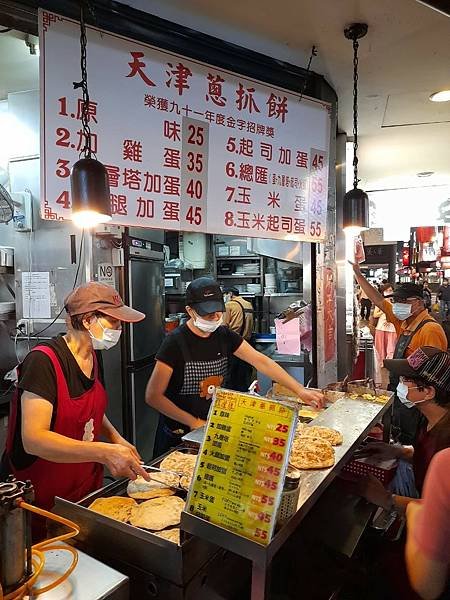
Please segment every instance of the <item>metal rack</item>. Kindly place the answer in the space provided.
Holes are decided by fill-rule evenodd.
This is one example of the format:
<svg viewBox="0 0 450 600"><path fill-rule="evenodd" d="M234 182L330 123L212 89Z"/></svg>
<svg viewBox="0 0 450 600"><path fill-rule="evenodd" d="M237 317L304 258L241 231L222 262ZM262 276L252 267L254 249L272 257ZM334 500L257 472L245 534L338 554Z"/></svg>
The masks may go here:
<svg viewBox="0 0 450 600"><path fill-rule="evenodd" d="M252 581L251 600L266 600L269 596L271 562L275 555L295 531L314 504L335 478L373 426L377 421L384 420L389 424L392 401L392 393L390 400L384 405L373 402L346 397L337 401L315 420L314 424L338 429L343 435L344 440L342 445L335 448L335 465L331 468L322 470L304 471L302 476L300 494L296 514L276 534L268 545L264 546L203 520L186 512L182 512L181 528L194 535L219 546L251 561L252 565Z"/></svg>

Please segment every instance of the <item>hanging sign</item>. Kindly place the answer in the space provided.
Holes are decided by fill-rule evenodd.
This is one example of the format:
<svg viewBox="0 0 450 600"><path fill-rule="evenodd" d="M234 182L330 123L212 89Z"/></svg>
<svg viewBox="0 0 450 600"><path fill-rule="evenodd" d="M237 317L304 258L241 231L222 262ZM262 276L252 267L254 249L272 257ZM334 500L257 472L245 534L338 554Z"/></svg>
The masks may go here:
<svg viewBox="0 0 450 600"><path fill-rule="evenodd" d="M87 65L90 100L88 108L92 147L100 161L106 165L110 183L113 224L236 235L250 237L316 241L324 239L327 209L330 124L330 105L263 84L228 71L113 34L88 27ZM42 139L42 217L53 220L70 218L70 170L84 145L84 136L80 121L83 104L79 90L73 90L73 83L80 80L79 23L42 10L40 16Z"/></svg>
<svg viewBox="0 0 450 600"><path fill-rule="evenodd" d="M264 545L270 542L274 528L292 441L296 425L296 411L292 408L268 399L218 388L215 394L187 503L187 511L212 523Z"/></svg>

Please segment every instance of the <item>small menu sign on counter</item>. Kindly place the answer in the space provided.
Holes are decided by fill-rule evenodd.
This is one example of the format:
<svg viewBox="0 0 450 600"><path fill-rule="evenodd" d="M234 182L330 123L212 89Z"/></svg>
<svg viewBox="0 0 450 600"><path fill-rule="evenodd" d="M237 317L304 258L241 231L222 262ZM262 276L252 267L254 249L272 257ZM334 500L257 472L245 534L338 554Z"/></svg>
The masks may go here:
<svg viewBox="0 0 450 600"><path fill-rule="evenodd" d="M214 398L187 503L187 512L263 545L270 543L273 532L287 468L290 448L296 427L297 413L294 409L279 402L256 396L217 388Z"/></svg>

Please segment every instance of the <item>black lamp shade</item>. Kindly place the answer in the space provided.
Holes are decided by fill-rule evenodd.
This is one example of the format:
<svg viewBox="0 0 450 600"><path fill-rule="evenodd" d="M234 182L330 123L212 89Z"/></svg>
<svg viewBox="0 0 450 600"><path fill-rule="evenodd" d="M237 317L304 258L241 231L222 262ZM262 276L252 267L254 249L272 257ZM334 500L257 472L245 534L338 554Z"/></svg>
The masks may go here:
<svg viewBox="0 0 450 600"><path fill-rule="evenodd" d="M369 199L366 193L362 190L358 188L354 188L346 193L343 200L343 229L351 228L368 229L369 227Z"/></svg>
<svg viewBox="0 0 450 600"><path fill-rule="evenodd" d="M72 218L76 221L76 215L82 213L92 214L96 223L104 222L111 219L111 207L109 183L106 169L104 165L95 159L89 158L82 158L75 163L72 168L71 179Z"/></svg>

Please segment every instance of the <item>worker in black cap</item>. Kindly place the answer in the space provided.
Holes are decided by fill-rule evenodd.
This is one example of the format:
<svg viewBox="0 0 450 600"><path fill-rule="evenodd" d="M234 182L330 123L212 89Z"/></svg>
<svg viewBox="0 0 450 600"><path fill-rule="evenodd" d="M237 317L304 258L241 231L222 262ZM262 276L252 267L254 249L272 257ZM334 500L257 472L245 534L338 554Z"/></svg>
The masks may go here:
<svg viewBox="0 0 450 600"><path fill-rule="evenodd" d="M271 379L290 389L307 404L322 407L324 399L320 392L306 389L275 362L251 347L241 336L222 325L225 308L222 291L217 282L209 277L200 277L189 285L186 292L186 310L190 318L187 323L181 326L166 337L156 356L156 364L146 389L146 402L161 413L155 442L154 455L158 456L180 443L182 436L190 430L198 428L205 423L215 388L221 386L226 379L231 359L233 355L250 364Z"/></svg>
<svg viewBox="0 0 450 600"><path fill-rule="evenodd" d="M433 347L443 351L447 350L447 337L442 327L428 312L425 307L423 295L423 287L410 282L398 284L394 290L392 304L373 287L362 274L359 264L352 264L357 282L376 306L380 308L386 315L387 320L395 326L398 337L393 359L405 359L413 353L418 347ZM399 442L411 445L415 437L418 423L418 416L405 408L396 397L394 404L394 414L393 425ZM398 377L395 373L391 373L389 389L395 391L399 382Z"/></svg>

